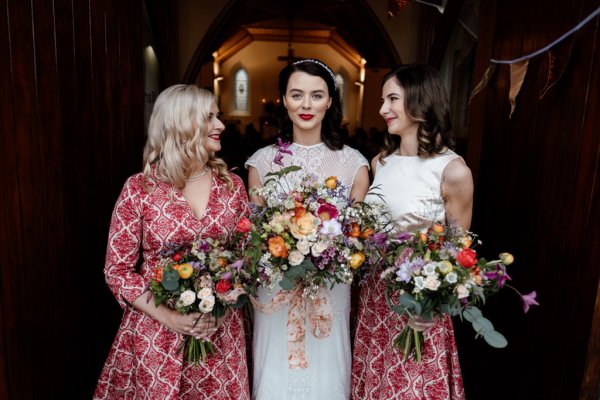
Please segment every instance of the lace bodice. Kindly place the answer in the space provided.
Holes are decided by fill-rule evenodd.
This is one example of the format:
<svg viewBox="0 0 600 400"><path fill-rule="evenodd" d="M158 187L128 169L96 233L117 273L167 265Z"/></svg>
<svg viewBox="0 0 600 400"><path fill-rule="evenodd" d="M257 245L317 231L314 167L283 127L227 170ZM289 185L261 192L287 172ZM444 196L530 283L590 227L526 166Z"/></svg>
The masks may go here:
<svg viewBox="0 0 600 400"><path fill-rule="evenodd" d="M278 146L268 146L258 150L245 163L246 167L251 166L257 169L263 184L267 173L280 170L281 168L293 165L302 167L302 170L286 175L291 179L301 176L306 173L314 174L323 179L335 175L349 191L351 189L354 178L359 168L363 166L368 166L368 162L364 156L358 151L350 147L346 146L337 151L329 149L324 143L308 146L292 143L288 149L292 152L292 155L284 154L282 161L285 166L280 166L273 162L278 150Z"/></svg>

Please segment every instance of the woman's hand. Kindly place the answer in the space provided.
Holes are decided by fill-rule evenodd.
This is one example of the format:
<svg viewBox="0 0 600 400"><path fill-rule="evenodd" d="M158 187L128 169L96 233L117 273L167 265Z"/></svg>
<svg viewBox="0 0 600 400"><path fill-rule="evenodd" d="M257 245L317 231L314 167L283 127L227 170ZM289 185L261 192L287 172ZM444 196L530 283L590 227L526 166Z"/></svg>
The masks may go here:
<svg viewBox="0 0 600 400"><path fill-rule="evenodd" d="M169 308L162 304L157 307L154 304L152 292L146 292L133 301L133 306L151 317L173 331L181 334L193 336L199 339L204 339L214 333L219 325L215 322L215 318L210 314L194 313L183 315Z"/></svg>

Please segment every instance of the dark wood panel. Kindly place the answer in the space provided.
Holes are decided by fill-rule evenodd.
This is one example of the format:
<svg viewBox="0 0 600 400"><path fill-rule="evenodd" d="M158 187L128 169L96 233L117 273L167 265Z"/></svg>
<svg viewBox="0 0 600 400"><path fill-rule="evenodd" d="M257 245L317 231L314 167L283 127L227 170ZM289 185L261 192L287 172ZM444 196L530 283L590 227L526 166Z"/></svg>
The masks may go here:
<svg viewBox="0 0 600 400"><path fill-rule="evenodd" d="M557 64L571 56L560 81L540 100L539 95L547 80L548 54L532 59L512 119L508 119L509 66L499 66L483 95L483 113L472 113L473 126L482 128L469 132L475 136L468 154L479 161L473 229L483 235L485 254L506 250L514 252L517 261L512 270L515 285L528 291L536 288L541 306L522 316L519 302L508 293L502 293L490 301L488 315L509 340L509 347L500 351L488 348L484 345L471 346L464 337L459 343L468 398L505 399L578 399L586 360L589 336L599 277L591 249L600 247L596 233L591 231L598 204L589 193L598 177L598 138L593 138L592 130L597 132L598 120L590 121L589 103L597 105L599 95L590 89L598 85L598 68L593 66L599 55L596 43L598 36L592 23L576 36L553 49ZM575 2L497 2L496 17L491 53L494 58L511 59L527 54L551 42L578 22L598 6L597 2L584 0ZM490 392L488 385L481 385L486 376L504 377L503 383ZM494 360L481 369L482 359ZM587 125L593 127L586 136L583 127ZM480 30L490 29L483 23Z"/></svg>
<svg viewBox="0 0 600 400"><path fill-rule="evenodd" d="M14 358L14 354L11 343L16 324L15 315L12 311L15 306L15 300L12 296L10 270L9 266L19 266L19 254L22 254L22 243L20 239L19 232L14 229L20 225L20 211L18 190L16 140L14 117L14 105L12 93L12 81L10 63L0 61L0 93L5 94L0 109L0 147L2 151L0 159L0 218L0 246L3 250L0 255L0 328L0 398L8 399L10 390L9 383L13 378L12 370L8 368L10 360ZM7 13L0 13L0 60L10 60L10 53L9 21ZM2 9L7 9L7 2L3 1L1 5Z"/></svg>

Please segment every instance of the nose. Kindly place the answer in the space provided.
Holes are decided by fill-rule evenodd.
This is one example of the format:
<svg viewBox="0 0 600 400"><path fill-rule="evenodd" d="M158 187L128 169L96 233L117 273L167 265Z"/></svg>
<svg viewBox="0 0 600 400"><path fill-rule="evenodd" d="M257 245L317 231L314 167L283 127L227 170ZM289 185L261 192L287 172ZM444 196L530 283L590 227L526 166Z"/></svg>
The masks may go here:
<svg viewBox="0 0 600 400"><path fill-rule="evenodd" d="M385 113L386 115L389 111L389 106L388 106L385 101L381 106L379 111L380 115L384 116L385 118Z"/></svg>
<svg viewBox="0 0 600 400"><path fill-rule="evenodd" d="M310 109L311 107L311 101L310 96L305 96L303 101L302 108L305 109Z"/></svg>
<svg viewBox="0 0 600 400"><path fill-rule="evenodd" d="M221 119L216 118L216 122L214 126L214 130L221 132L225 129L224 124L219 120Z"/></svg>

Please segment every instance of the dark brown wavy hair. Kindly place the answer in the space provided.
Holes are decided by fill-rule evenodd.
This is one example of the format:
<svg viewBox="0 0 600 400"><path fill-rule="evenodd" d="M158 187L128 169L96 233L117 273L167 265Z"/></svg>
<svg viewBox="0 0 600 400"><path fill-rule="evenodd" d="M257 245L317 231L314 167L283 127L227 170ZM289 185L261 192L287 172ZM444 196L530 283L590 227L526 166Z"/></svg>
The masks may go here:
<svg viewBox="0 0 600 400"><path fill-rule="evenodd" d="M452 126L448 96L439 72L430 66L422 64L406 64L398 67L387 74L383 79L382 86L390 79L395 78L404 91L404 107L408 116L419 123L417 136L418 140L418 157L426 158L436 154L442 153L447 149L453 149L455 143L451 132ZM384 158L394 153L399 149L401 138L388 132L385 136L384 144L379 161L385 164Z"/></svg>

